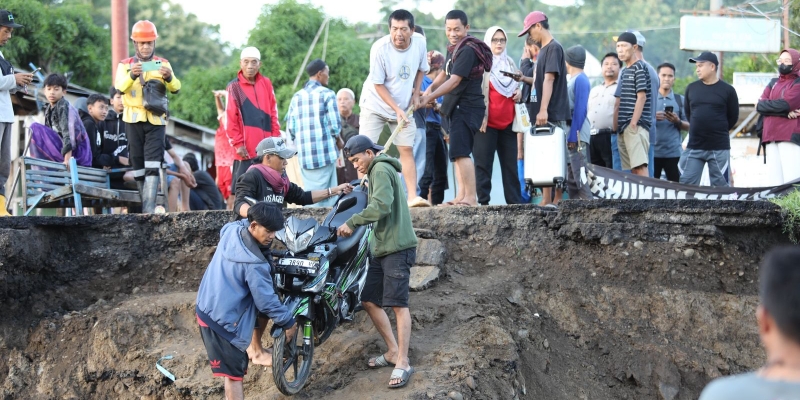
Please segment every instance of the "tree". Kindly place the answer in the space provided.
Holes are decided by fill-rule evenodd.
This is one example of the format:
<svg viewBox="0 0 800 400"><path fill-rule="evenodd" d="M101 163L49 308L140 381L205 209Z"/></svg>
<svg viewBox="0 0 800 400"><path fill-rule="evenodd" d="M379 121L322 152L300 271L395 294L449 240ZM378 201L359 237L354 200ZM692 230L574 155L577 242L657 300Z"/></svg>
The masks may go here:
<svg viewBox="0 0 800 400"><path fill-rule="evenodd" d="M62 73L72 72L72 81L88 88L105 92L110 82L111 68L107 60L110 53L110 39L108 31L95 25L92 19L90 7L78 4L56 5L27 0L9 0L2 6L13 12L16 21L25 26L13 32L15 37L3 48L4 56L16 65L27 68L29 63L33 63L47 73L57 72Z"/></svg>
<svg viewBox="0 0 800 400"><path fill-rule="evenodd" d="M188 69L193 66L212 67L226 64L229 59L230 46L222 41L219 32L219 25L209 24L198 20L194 14L185 12L182 7L167 0L130 0L129 5L129 26L128 33L136 21L147 19L154 23L158 29L159 37L156 44L156 54L168 59L177 76L181 78ZM78 4L91 6L93 19L96 24L106 30L110 30L111 9L109 0L48 0L53 3ZM129 41L129 53L133 54L133 43Z"/></svg>
<svg viewBox="0 0 800 400"><path fill-rule="evenodd" d="M279 116L285 116L292 96L306 82L307 76L304 72L296 89L292 86L307 50L325 18L321 10L305 4L299 4L293 0L284 0L276 4L265 6L248 41L248 45L257 47L261 52L262 66L260 71L273 82L279 107ZM229 63L222 66L210 68L193 67L182 76L183 88L172 104L173 113L177 116L205 126L216 126L215 106L211 90L224 88L237 75L239 55L236 51ZM363 83L369 72L369 42L358 38L358 33L354 28L340 20L330 20L325 61L330 65L330 76L329 87L335 91L346 86L359 95ZM324 45L324 31L309 59L321 58Z"/></svg>
<svg viewBox="0 0 800 400"><path fill-rule="evenodd" d="M325 17L320 9L291 0L282 0L278 4L264 6L262 13L250 35L248 45L259 47L262 53L262 69L272 81L275 87L281 115L287 111L292 96L298 88L292 87L305 55ZM370 44L356 37L355 30L340 19L333 19L329 22L326 61L330 68L330 80L329 85L334 91L346 86L359 95L363 83L369 72L369 58ZM321 58L324 45L324 32L312 53L310 59ZM304 83L307 78L304 72L299 85Z"/></svg>

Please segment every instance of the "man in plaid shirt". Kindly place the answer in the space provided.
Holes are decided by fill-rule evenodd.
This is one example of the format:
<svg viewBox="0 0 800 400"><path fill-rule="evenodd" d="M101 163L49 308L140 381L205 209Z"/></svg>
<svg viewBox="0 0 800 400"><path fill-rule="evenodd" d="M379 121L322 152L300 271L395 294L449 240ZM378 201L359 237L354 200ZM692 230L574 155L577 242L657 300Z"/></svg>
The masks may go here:
<svg viewBox="0 0 800 400"><path fill-rule="evenodd" d="M341 125L335 92L327 88L329 77L329 66L319 58L307 64L306 71L309 76L309 81L293 96L286 119L287 123L287 128L299 151L299 160L301 167L301 173L305 189L310 191L329 188L337 186L336 163L338 155L337 146ZM335 202L336 198L330 198L312 205L318 207L331 207Z"/></svg>

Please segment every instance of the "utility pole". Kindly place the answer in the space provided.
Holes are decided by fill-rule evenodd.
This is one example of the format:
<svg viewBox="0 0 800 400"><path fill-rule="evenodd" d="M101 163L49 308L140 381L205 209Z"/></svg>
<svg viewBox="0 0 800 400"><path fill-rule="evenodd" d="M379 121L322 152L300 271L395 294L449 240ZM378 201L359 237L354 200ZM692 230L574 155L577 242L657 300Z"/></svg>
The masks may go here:
<svg viewBox="0 0 800 400"><path fill-rule="evenodd" d="M117 66L120 61L128 57L129 52L128 47L129 24L128 17L128 4L127 0L111 0L111 14L112 64L111 68L112 74L112 83L114 82Z"/></svg>
<svg viewBox="0 0 800 400"><path fill-rule="evenodd" d="M786 49L790 48L790 44L789 25L789 10L790 0L783 0L783 38L784 48Z"/></svg>
<svg viewBox="0 0 800 400"><path fill-rule="evenodd" d="M722 0L710 0L710 6L711 16L720 16L719 12L722 8ZM723 52L715 52L718 58L719 62L717 73L719 79L722 79L723 75L722 71L723 69Z"/></svg>

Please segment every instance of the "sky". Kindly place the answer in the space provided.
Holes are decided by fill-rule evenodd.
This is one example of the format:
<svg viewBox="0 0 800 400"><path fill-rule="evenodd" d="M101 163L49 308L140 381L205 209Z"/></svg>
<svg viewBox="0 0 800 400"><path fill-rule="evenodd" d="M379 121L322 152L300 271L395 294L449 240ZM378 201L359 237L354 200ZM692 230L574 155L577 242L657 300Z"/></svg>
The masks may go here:
<svg viewBox="0 0 800 400"><path fill-rule="evenodd" d="M249 32L255 25L256 20L260 14L262 4L275 4L279 0L228 0L224 1L225 7L219 7L219 2L204 0L172 0L176 4L180 4L186 12L196 14L199 20L209 23L220 25L221 38L235 46L239 46L245 43ZM365 22L374 23L381 22L383 17L380 11L381 5L379 0L305 0L305 2L321 8L328 15L335 18L341 18L351 23ZM403 0L398 2L397 8L415 9L415 3L419 3L418 9L423 12L431 13L438 18L442 17L453 8L455 0L442 0L424 1Z"/></svg>
<svg viewBox="0 0 800 400"><path fill-rule="evenodd" d="M225 7L220 7L218 1L202 0L173 0L173 3L180 4L186 12L196 14L199 20L213 24L220 24L221 39L230 43L235 47L241 46L246 42L249 30L253 28L259 15L263 4L275 4L279 0L224 0ZM335 18L342 18L351 23L365 22L370 23L381 23L383 18L379 10L381 6L380 1L376 0L299 0L322 8L325 13ZM416 8L425 13L430 13L436 17L441 18L452 9L456 0L399 0L397 7L411 10ZM574 4L577 0L542 0L543 4L564 5Z"/></svg>

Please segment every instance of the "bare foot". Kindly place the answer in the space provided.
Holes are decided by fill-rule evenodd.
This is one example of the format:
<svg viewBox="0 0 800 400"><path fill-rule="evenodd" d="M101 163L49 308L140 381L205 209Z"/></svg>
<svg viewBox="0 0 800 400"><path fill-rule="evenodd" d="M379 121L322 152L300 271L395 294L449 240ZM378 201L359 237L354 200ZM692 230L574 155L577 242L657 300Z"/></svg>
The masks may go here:
<svg viewBox="0 0 800 400"><path fill-rule="evenodd" d="M270 348L260 352L248 350L248 357L253 364L268 367L272 367L272 349Z"/></svg>

